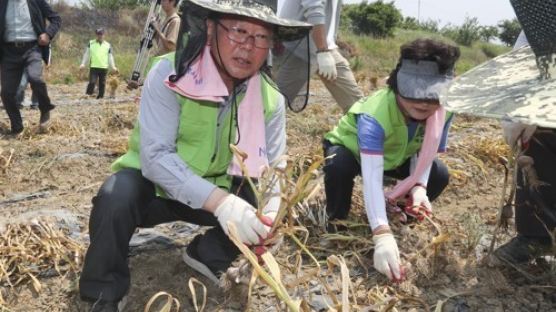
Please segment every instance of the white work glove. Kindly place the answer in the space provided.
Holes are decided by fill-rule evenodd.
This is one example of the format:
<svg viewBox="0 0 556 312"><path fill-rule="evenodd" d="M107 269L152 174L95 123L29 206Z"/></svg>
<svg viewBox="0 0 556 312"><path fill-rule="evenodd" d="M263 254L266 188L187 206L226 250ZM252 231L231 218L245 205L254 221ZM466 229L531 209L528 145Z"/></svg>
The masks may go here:
<svg viewBox="0 0 556 312"><path fill-rule="evenodd" d="M521 143L527 143L530 139L536 130L536 126L515 122L506 121L502 121L501 123L503 130L503 135L506 142L511 148L515 147L519 139L521 139Z"/></svg>
<svg viewBox="0 0 556 312"><path fill-rule="evenodd" d="M409 195L408 201L405 208L405 213L414 217L421 221L424 219L424 213L429 217L432 213L432 206L430 202L426 193L426 188L421 185L416 185L410 190Z"/></svg>
<svg viewBox="0 0 556 312"><path fill-rule="evenodd" d="M266 240L260 240L257 245L252 246L252 249L257 256L260 256L265 253L268 249L281 242L282 238L276 239L273 237L273 233L269 233L266 238ZM278 212L272 211L269 212L263 212L263 216L261 218L261 222L267 226L269 231L270 230L274 222Z"/></svg>
<svg viewBox="0 0 556 312"><path fill-rule="evenodd" d="M262 220L263 224L268 225L266 226L271 226L274 222L277 215L277 212L273 211L269 212L263 212L263 218L266 220Z"/></svg>
<svg viewBox="0 0 556 312"><path fill-rule="evenodd" d="M389 233L385 233L383 234L373 235L374 249L373 263L376 270L385 275L391 280L400 281L404 278L400 263L399 251L395 240L393 234Z"/></svg>
<svg viewBox="0 0 556 312"><path fill-rule="evenodd" d="M80 70L83 70L85 67L84 63L83 65L82 63L79 67Z"/></svg>
<svg viewBox="0 0 556 312"><path fill-rule="evenodd" d="M241 241L248 245L255 245L260 243L261 239L266 239L270 228L261 222L256 215L256 209L244 200L233 194L229 194L216 209L214 213L225 233L229 236L228 222L233 222L237 229Z"/></svg>
<svg viewBox="0 0 556 312"><path fill-rule="evenodd" d="M335 80L337 77L337 71L335 61L331 51L326 51L322 52L317 52L317 60L318 68L317 73L324 78L328 80Z"/></svg>

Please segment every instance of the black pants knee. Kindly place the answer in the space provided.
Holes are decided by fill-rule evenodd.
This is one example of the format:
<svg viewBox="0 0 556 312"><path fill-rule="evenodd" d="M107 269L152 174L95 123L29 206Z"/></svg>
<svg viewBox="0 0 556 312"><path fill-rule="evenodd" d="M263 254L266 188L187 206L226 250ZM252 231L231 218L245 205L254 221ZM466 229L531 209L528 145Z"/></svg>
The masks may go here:
<svg viewBox="0 0 556 312"><path fill-rule="evenodd" d="M525 154L532 157L534 161L534 168L537 173L539 180L546 183L542 185L536 190L531 190L528 185L524 184L522 172L518 170L517 181L515 218L517 232L526 236L539 238L548 240L549 236L546 229L553 231L556 225L556 130L539 129L534 135L530 141L530 145Z"/></svg>
<svg viewBox="0 0 556 312"><path fill-rule="evenodd" d="M333 158L326 159L323 170L325 174L324 178L327 207L327 213L330 220L339 219L346 219L348 215L351 206L352 192L354 184L354 178L361 173L361 167L354 155L345 147L338 145L333 145L325 141L324 148L326 158L333 155Z"/></svg>
<svg viewBox="0 0 556 312"><path fill-rule="evenodd" d="M202 209L194 209L177 201L157 197L154 184L142 176L141 171L133 169L124 169L110 176L101 187L97 195L93 199L93 206L89 222L90 245L87 251L80 280L80 293L83 298L93 300L100 299L112 301L120 299L128 290L130 283L130 275L128 265L128 252L130 239L137 227L150 227L163 223L179 220L205 226L215 226L203 235L199 249L208 250L215 250L215 254L220 254L223 258L214 260L229 265L238 256L239 251L224 233L214 215ZM252 202L255 198L246 186L238 195L243 196L245 200ZM234 179L235 190L240 183L240 179Z"/></svg>
<svg viewBox="0 0 556 312"><path fill-rule="evenodd" d="M90 68L89 77L89 82L87 86L86 93L86 94L91 95L93 94L94 88L97 81L98 79L98 94L97 98L102 98L104 97L106 81L107 69L99 68Z"/></svg>
<svg viewBox="0 0 556 312"><path fill-rule="evenodd" d="M323 170L325 174L325 188L327 207L327 212L330 220L337 219L346 219L351 207L351 200L355 177L361 174L361 166L351 151L340 145L334 145L325 140L323 144L325 157L335 155L334 157L326 160ZM448 169L439 159L435 159L432 165L427 186L427 195L432 202L439 196L449 183L449 174ZM409 176L410 172L410 159L397 168L384 172L384 175L398 179L403 179Z"/></svg>

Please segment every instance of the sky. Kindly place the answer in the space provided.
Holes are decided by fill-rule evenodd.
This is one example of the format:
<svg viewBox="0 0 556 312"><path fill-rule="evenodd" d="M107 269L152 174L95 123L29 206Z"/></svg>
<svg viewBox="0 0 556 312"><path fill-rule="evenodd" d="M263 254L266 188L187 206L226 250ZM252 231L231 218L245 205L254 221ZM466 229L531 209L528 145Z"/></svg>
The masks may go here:
<svg viewBox="0 0 556 312"><path fill-rule="evenodd" d="M401 10L403 16L412 16L417 18L419 14L419 2L420 4L420 17L421 21L430 19L439 20L441 25L449 23L456 25L461 25L466 16L473 17L477 17L481 25L495 25L501 20L514 18L515 14L509 0L383 0L387 2L393 1L395 6ZM362 1L356 0L344 0L344 3L357 3ZM368 0L369 3L376 2L373 0Z"/></svg>
<svg viewBox="0 0 556 312"><path fill-rule="evenodd" d="M404 16L412 16L417 18L419 14L419 2L420 4L420 17L422 21L430 19L439 20L441 25L449 23L456 25L461 25L466 16L473 17L477 17L481 25L495 25L501 20L514 18L515 15L511 6L509 0L383 0L386 2L394 1L395 6L399 8ZM360 0L344 0L344 3L356 3L361 2ZM65 0L65 2L70 4L79 2L81 0ZM369 0L368 3L373 2L376 0Z"/></svg>

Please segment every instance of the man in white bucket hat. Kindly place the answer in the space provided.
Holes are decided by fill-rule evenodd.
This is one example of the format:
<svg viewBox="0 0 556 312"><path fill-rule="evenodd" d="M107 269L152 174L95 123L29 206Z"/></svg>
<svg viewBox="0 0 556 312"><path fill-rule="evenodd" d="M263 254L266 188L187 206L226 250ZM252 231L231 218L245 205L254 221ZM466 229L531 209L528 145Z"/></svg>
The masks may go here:
<svg viewBox="0 0 556 312"><path fill-rule="evenodd" d="M256 202L248 183L242 181L243 173L233 158L230 144L236 145L247 154L246 165L252 178L257 179L266 165L283 165L286 144L285 125L285 100L265 72L267 56L275 40L294 40L307 35L311 28L309 24L278 18L276 14L276 0L217 0L212 2L197 0L187 0L182 3L182 20L175 54L161 55L148 74L142 92L138 121L129 141L128 152L114 162L112 169L116 172L107 179L93 200L89 229L91 243L86 255L80 281L80 296L92 305L91 311L121 311L124 297L131 284L127 258L130 238L137 227L147 227L178 220L212 227L192 240L182 256L187 264L216 284L219 275L227 269L240 253L228 237L230 222L235 224L241 241L247 245L261 245L267 237L280 203L280 196L275 196L262 208L263 216L257 216L255 208ZM280 194L277 183L272 193Z"/></svg>

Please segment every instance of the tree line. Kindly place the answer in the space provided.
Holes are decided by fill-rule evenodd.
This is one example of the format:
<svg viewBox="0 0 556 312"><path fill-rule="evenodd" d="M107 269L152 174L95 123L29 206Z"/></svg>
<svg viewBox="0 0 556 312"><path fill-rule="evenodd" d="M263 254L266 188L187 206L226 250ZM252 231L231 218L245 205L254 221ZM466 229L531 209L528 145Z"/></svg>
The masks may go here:
<svg viewBox="0 0 556 312"><path fill-rule="evenodd" d="M495 26L482 26L476 17L466 17L462 25L460 26L450 24L440 27L440 20L433 20L419 21L413 17L403 17L399 9L395 7L394 2L385 2L380 0L372 3L362 2L358 4L344 5L341 22L343 27L348 29L357 34L366 35L370 35L374 37L383 38L393 36L396 28L439 33L453 40L460 45L470 46L476 41L480 40L488 42L498 38L500 41L509 46L513 45L522 28L516 18L509 20L502 20Z"/></svg>
<svg viewBox="0 0 556 312"><path fill-rule="evenodd" d="M399 9L395 7L394 2L385 2L381 0L372 3L364 2L357 4L346 4L343 8L341 22L343 28L352 31L357 34L368 35L379 38L392 37L396 28L440 33L461 45L470 46L476 41L480 40L488 42L496 38L508 46L513 45L522 28L516 18L509 20L502 20L495 26L481 26L476 17L467 17L461 26L449 24L441 27L439 20L418 21L415 17L403 17ZM96 9L118 10L124 8L132 8L149 5L151 0L85 0L85 6Z"/></svg>

